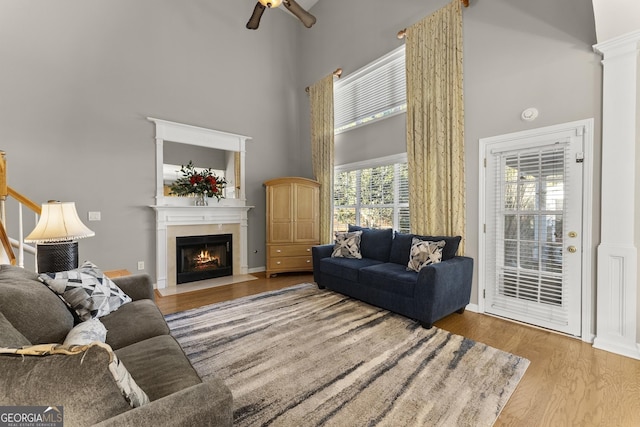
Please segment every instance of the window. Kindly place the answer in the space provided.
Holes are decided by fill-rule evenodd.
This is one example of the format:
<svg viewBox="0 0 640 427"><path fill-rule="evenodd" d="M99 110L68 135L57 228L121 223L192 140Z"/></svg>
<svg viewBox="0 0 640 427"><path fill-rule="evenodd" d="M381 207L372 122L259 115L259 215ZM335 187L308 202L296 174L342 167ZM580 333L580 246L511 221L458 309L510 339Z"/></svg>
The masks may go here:
<svg viewBox="0 0 640 427"><path fill-rule="evenodd" d="M390 53L337 82L334 86L334 130L336 134L406 111L406 83L405 60L405 46L403 45Z"/></svg>
<svg viewBox="0 0 640 427"><path fill-rule="evenodd" d="M402 154L369 161L336 167L334 179L334 212L333 229L337 231L347 229L349 224L353 224L373 228L391 228L403 232L409 232L408 168L406 154Z"/></svg>

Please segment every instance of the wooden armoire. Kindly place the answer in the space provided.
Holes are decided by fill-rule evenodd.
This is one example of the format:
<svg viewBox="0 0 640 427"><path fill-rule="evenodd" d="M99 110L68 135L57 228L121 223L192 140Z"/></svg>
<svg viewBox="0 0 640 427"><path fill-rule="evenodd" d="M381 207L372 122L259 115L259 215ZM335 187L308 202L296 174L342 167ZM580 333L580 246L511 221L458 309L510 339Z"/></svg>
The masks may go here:
<svg viewBox="0 0 640 427"><path fill-rule="evenodd" d="M310 179L298 177L283 177L270 180L265 182L266 192L266 278L281 272L313 271L311 247L319 244L319 182Z"/></svg>

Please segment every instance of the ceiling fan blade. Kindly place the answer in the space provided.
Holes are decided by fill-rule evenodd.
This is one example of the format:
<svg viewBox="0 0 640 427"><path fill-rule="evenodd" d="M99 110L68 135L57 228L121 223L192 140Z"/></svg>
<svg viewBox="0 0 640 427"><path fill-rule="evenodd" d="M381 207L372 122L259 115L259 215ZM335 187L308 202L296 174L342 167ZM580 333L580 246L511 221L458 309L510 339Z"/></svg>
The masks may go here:
<svg viewBox="0 0 640 427"><path fill-rule="evenodd" d="M263 14L266 7L259 2L257 2L253 12L249 20L246 25L246 28L249 29L256 30L259 26L260 20Z"/></svg>
<svg viewBox="0 0 640 427"><path fill-rule="evenodd" d="M288 10L293 14L308 28L312 27L316 23L316 18L311 14L305 10L294 0L283 0L283 3Z"/></svg>

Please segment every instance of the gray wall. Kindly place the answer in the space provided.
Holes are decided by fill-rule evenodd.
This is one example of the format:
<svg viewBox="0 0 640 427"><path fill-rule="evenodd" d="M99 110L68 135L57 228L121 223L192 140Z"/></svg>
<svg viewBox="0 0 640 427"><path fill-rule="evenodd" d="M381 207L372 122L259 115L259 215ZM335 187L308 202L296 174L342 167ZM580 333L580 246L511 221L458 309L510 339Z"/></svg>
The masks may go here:
<svg viewBox="0 0 640 427"><path fill-rule="evenodd" d="M397 115L353 129L335 136L335 164L339 165L378 158L406 152L406 114L402 113Z"/></svg>
<svg viewBox="0 0 640 427"><path fill-rule="evenodd" d="M4 0L0 3L0 148L8 153L9 184L38 203L51 199L76 202L80 216L86 220L88 211L102 211L102 222L85 222L97 235L80 242L80 259L90 259L105 269L125 268L136 272L137 260L145 261L146 271L155 276L155 217L152 208L155 192L155 158L154 125L145 118L153 117L252 136L253 140L247 143L247 200L256 207L249 212L249 267L263 267L265 240L264 180L294 173L298 136L296 87L298 52L297 38L290 36L301 24L280 11L266 11L259 31L245 30L245 25L253 9L255 1L167 0L59 0L48 2ZM9 206L9 222L16 224L15 206ZM34 224L25 224L27 234Z"/></svg>
<svg viewBox="0 0 640 427"><path fill-rule="evenodd" d="M481 138L587 118L595 118L594 231L594 247L599 241L601 74L600 57L592 51L591 45L595 43L595 29L591 0L472 0L470 7L463 10L464 34L465 130L467 198L466 254L478 259L478 187L479 165L478 142ZM395 38L397 32L448 3L444 0L419 1L415 0L399 0L392 2L380 0L322 0L312 9L319 22L311 31L302 33L303 59L300 69L305 85L311 84L338 67L342 67L345 76L399 46L403 42ZM348 132L336 139L336 159L347 162L357 161L388 150L388 136L400 134L400 125L395 118L375 123L376 130L368 134L368 144L362 144L360 135L353 137L354 149L338 145L349 138ZM532 106L539 109L540 115L535 122L520 121L521 110ZM308 139L308 118L304 115L301 119L302 140ZM477 302L477 267L472 302ZM401 150L395 144L393 150Z"/></svg>

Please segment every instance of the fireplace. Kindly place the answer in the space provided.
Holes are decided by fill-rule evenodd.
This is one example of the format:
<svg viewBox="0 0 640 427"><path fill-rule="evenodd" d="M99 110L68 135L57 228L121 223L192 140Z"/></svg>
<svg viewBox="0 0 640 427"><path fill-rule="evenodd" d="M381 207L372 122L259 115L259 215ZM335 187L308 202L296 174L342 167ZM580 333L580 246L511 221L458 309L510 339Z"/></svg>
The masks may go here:
<svg viewBox="0 0 640 427"><path fill-rule="evenodd" d="M209 279L233 275L232 238L232 234L213 235L176 237L176 283L180 284Z"/></svg>

